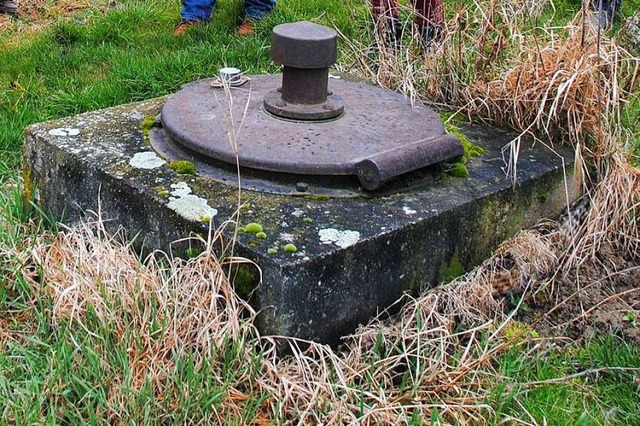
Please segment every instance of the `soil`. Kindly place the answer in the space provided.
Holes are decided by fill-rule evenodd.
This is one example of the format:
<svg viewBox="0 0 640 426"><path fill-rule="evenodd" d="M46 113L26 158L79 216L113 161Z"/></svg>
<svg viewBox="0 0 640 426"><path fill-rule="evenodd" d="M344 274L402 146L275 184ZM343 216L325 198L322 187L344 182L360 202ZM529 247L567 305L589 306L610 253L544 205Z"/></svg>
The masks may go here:
<svg viewBox="0 0 640 426"><path fill-rule="evenodd" d="M625 256L611 247L602 247L592 262L584 264L575 270L565 272L564 276L554 288L546 289L546 295L540 293L527 302L526 309L522 309L518 319L529 324L542 336L552 337L563 336L577 340L616 335L631 344L640 345L640 259L633 259Z"/></svg>
<svg viewBox="0 0 640 426"><path fill-rule="evenodd" d="M18 5L18 20L4 14L0 14L0 31L6 30L13 27L17 32L31 32L38 31L48 25L70 16L72 13L87 9L95 9L104 12L107 8L117 6L116 0L57 0L52 2L45 0L14 0Z"/></svg>

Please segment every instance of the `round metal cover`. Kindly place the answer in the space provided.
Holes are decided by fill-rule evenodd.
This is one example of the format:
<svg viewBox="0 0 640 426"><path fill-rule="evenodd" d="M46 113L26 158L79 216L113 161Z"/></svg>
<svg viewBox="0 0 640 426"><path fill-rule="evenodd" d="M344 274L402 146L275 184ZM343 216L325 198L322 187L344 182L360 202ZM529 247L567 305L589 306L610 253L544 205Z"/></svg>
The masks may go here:
<svg viewBox="0 0 640 426"><path fill-rule="evenodd" d="M345 113L337 120L325 122L310 122L288 121L273 116L263 110L263 97L279 84L281 77L276 75L252 76L248 84L227 90L212 88L209 79L188 84L175 94L169 97L162 111L162 123L165 131L177 143L202 155L234 165L238 162L241 167L286 174L334 176L359 175L358 166L366 160L376 165L391 166L396 176L403 172L403 161L410 165L411 170L463 154L460 142L451 143L452 138L444 136L445 129L437 114L427 107L419 104L412 105L403 95L364 83L330 79L329 90L342 96L345 103ZM425 160L428 164L417 164L416 155L432 157L430 147L439 147L434 158ZM394 178L383 173L381 179ZM366 189L376 189L380 182Z"/></svg>

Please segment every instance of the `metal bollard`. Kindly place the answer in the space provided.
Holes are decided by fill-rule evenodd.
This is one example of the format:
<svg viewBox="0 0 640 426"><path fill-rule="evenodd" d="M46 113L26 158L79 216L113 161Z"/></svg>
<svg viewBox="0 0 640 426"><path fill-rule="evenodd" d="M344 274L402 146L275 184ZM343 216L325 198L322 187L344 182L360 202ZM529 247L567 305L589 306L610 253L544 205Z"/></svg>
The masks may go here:
<svg viewBox="0 0 640 426"><path fill-rule="evenodd" d="M283 64L282 88L268 93L264 98L264 106L267 111L276 116L290 119L315 121L336 118L344 112L344 102L341 97L328 91L328 75L329 67L337 60L337 33L332 29L306 21L279 25L274 28L272 37L271 58L277 63Z"/></svg>

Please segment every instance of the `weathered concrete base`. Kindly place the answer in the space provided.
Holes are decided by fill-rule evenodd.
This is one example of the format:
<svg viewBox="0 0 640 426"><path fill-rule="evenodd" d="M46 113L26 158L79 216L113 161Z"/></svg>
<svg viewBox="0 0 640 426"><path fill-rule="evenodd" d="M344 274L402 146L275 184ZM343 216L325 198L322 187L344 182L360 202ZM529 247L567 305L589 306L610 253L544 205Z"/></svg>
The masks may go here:
<svg viewBox="0 0 640 426"><path fill-rule="evenodd" d="M488 154L473 159L468 163L469 178L445 177L431 185L405 193L370 199L275 195L243 191L240 226L252 222L261 223L267 236L265 240L247 232L239 234L235 252L254 260L261 268L263 280L254 294L254 302L263 312L259 323L264 333L288 335L331 343L398 299L405 291L419 291L481 263L504 240L543 217L555 217L576 193L571 166L571 152L563 151L564 159L542 146L521 148L516 188L502 171L501 147L513 136L487 127L467 125L461 129L475 143L488 149ZM167 248L171 242L195 232L206 234L210 217L216 226L232 217L238 206L238 190L201 176L179 175L153 153L144 136L141 122L158 114L164 100L156 99L31 126L27 132L25 151L25 190L49 213L75 223L88 211L100 211L112 230L121 225L149 248ZM245 289L258 274L247 269L237 284ZM288 242L298 247L294 254L283 249ZM224 233L229 236L234 231L228 226Z"/></svg>

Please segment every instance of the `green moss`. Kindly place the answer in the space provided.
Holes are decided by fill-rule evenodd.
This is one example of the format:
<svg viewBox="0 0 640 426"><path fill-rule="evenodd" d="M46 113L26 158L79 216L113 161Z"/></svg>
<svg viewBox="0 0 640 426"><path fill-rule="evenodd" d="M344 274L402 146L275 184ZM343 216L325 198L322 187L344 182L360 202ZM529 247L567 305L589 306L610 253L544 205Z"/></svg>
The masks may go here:
<svg viewBox="0 0 640 426"><path fill-rule="evenodd" d="M141 127L143 131L148 133L154 126L155 124L155 117L153 116L146 116L141 122Z"/></svg>
<svg viewBox="0 0 640 426"><path fill-rule="evenodd" d="M169 167L179 174L183 174L196 175L196 169L195 164L189 161L185 160L176 160L169 163Z"/></svg>
<svg viewBox="0 0 640 426"><path fill-rule="evenodd" d="M540 203L544 203L548 200L550 195L548 190L539 189L536 193L534 197L535 200Z"/></svg>
<svg viewBox="0 0 640 426"><path fill-rule="evenodd" d="M267 254L272 255L274 255L278 253L278 249L276 248L270 248L267 250Z"/></svg>
<svg viewBox="0 0 640 426"><path fill-rule="evenodd" d="M448 282L459 276L463 275L465 273L465 269L460 259L458 249L456 248L452 257L448 264L444 264L440 267L438 275L438 281L443 283Z"/></svg>
<svg viewBox="0 0 640 426"><path fill-rule="evenodd" d="M231 274L231 279L234 289L239 296L244 299L248 299L255 288L259 281L259 274L255 266L248 264L235 266Z"/></svg>
<svg viewBox="0 0 640 426"><path fill-rule="evenodd" d="M513 343L517 343L522 342L530 338L538 338L539 336L538 332L529 325L523 322L517 321L511 321L503 328L502 332L507 340Z"/></svg>
<svg viewBox="0 0 640 426"><path fill-rule="evenodd" d="M326 201L330 199L329 195L323 194L308 194L310 195L305 195L305 198L309 200L320 201Z"/></svg>
<svg viewBox="0 0 640 426"><path fill-rule="evenodd" d="M153 116L147 116L142 120L140 125L142 130L144 142L145 144L149 144L150 143L149 136L150 131L155 125L155 117Z"/></svg>
<svg viewBox="0 0 640 426"><path fill-rule="evenodd" d="M466 144L463 142L464 149L466 154L469 158L473 157L477 157L483 155L487 153L487 151L483 148L470 142L467 138L466 140L468 143Z"/></svg>
<svg viewBox="0 0 640 426"><path fill-rule="evenodd" d="M458 138L462 143L464 150L463 160L465 164L469 158L480 156L488 153L485 149L471 142L469 138L461 132L459 128L456 124L462 121L456 118L458 116L454 114L452 119L452 113L441 113L440 116L445 124L445 128L448 133Z"/></svg>
<svg viewBox="0 0 640 426"><path fill-rule="evenodd" d="M265 239L267 238L267 234L264 232L257 232L256 234L256 238L261 239Z"/></svg>
<svg viewBox="0 0 640 426"><path fill-rule="evenodd" d="M170 195L170 191L164 188L157 188L156 190L156 194L159 196L163 197L167 197Z"/></svg>
<svg viewBox="0 0 640 426"><path fill-rule="evenodd" d="M309 217L304 217L303 220L303 222L308 223L312 223L313 221L313 219Z"/></svg>
<svg viewBox="0 0 640 426"><path fill-rule="evenodd" d="M207 224L211 222L212 218L209 216L202 216L198 219L202 222Z"/></svg>
<svg viewBox="0 0 640 426"><path fill-rule="evenodd" d="M244 228L246 233L251 233L256 234L263 231L263 227L259 224L254 222L247 224Z"/></svg>
<svg viewBox="0 0 640 426"><path fill-rule="evenodd" d="M466 166L467 165L462 162L457 162L452 164L450 168L446 171L452 176L462 178L469 176L469 172Z"/></svg>
<svg viewBox="0 0 640 426"><path fill-rule="evenodd" d="M456 118L457 116L450 113L441 113L440 116L444 123L447 133L451 134L459 139L463 147L464 153L462 157L456 162L450 165L450 167L445 171L452 176L462 178L470 176L466 164L470 158L477 157L485 154L488 152L483 148L473 143L459 128L456 124L461 122L462 120Z"/></svg>
<svg viewBox="0 0 640 426"><path fill-rule="evenodd" d="M293 253L297 252L298 249L297 248L294 244L288 243L290 244L286 244L283 248L284 251L289 253Z"/></svg>

